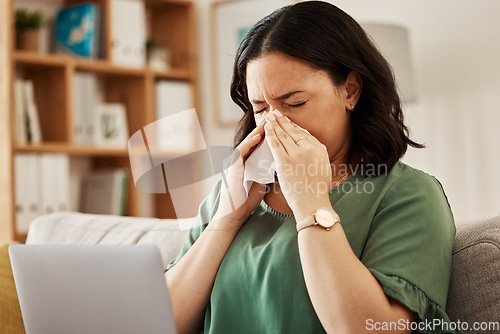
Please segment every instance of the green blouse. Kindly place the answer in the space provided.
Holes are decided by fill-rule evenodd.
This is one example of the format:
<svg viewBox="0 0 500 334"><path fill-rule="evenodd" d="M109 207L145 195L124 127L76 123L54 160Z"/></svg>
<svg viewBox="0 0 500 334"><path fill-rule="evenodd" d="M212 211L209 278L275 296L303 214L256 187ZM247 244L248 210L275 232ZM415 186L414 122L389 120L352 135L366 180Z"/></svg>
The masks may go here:
<svg viewBox="0 0 500 334"><path fill-rule="evenodd" d="M434 177L398 162L388 174L377 177L369 176L369 170L358 170L340 186L330 191L330 201L341 218L343 228L354 253L381 284L386 294L418 313L422 330L414 331L420 333L439 333L447 331L428 330L434 318L449 323L445 310L450 274L452 249L455 233L454 219L441 185ZM220 266L206 310L203 333L325 333L312 305L305 284L298 249L296 223L293 215L284 215L274 210L262 201L238 232ZM201 234L215 213L218 203L220 188L220 181L200 206L197 224L191 231L178 256L168 265L167 270L177 263ZM378 325L367 320L367 328Z"/></svg>

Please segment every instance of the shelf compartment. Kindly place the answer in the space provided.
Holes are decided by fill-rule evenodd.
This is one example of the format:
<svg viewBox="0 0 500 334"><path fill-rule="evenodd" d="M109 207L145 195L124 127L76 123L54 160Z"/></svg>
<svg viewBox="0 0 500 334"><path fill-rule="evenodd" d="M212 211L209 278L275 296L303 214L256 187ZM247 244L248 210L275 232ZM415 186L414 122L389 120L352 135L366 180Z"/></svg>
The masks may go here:
<svg viewBox="0 0 500 334"><path fill-rule="evenodd" d="M150 119L147 110L150 102L146 90L146 78L142 77L124 77L117 75L106 75L104 78L104 94L105 102L110 103L120 103L124 105L126 110L128 127L129 132L128 137L149 123Z"/></svg>
<svg viewBox="0 0 500 334"><path fill-rule="evenodd" d="M68 124L69 94L70 71L67 65L59 59L50 59L43 58L44 64L28 61L16 64L16 70L20 75L24 79L33 81L35 102L37 107L42 137L42 141L68 142L69 138Z"/></svg>
<svg viewBox="0 0 500 334"><path fill-rule="evenodd" d="M146 2L146 10L149 18L148 22L149 24L150 38L164 45L169 49L171 56L172 68L177 69L193 70L195 58L194 49L195 51L194 31L195 27L193 13L193 4L186 1L172 1L150 0Z"/></svg>

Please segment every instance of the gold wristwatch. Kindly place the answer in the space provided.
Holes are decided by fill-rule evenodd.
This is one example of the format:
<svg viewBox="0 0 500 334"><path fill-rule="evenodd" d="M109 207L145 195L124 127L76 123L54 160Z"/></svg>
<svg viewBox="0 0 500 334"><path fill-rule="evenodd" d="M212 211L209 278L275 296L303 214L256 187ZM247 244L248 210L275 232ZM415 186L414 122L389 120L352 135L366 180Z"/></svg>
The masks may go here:
<svg viewBox="0 0 500 334"><path fill-rule="evenodd" d="M297 232L307 227L317 225L323 227L327 231L331 229L336 223L340 223L340 218L338 214L333 210L329 208L319 208L314 214L305 218L296 224Z"/></svg>

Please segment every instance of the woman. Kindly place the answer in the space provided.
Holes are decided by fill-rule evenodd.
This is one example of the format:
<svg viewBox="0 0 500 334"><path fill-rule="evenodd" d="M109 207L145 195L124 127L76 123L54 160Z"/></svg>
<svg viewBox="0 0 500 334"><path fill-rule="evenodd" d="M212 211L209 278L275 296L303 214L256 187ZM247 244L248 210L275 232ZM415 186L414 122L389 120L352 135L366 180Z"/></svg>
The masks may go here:
<svg viewBox="0 0 500 334"><path fill-rule="evenodd" d="M200 208L198 219L200 226L193 228L179 255L167 268L166 277L178 332L243 333L381 333L388 329L390 333L441 332L438 328L429 329L428 322L449 320L444 311L450 274L451 252L455 229L452 213L439 182L434 178L399 162L408 146L423 147L409 139L390 67L354 20L334 5L313 0L281 8L257 23L242 41L235 60L231 97L245 111L235 142L241 158L227 170L225 182L217 184ZM276 163L277 182L266 185L254 183L247 196L242 186L245 161L265 137Z"/></svg>

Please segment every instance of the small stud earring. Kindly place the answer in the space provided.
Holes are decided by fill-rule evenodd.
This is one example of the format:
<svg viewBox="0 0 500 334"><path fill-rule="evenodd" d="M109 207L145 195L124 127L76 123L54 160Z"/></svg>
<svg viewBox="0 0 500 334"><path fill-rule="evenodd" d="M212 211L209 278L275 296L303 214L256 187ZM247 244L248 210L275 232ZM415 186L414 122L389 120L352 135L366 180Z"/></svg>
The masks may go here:
<svg viewBox="0 0 500 334"><path fill-rule="evenodd" d="M353 111L355 106L352 104L349 106L351 107L351 111Z"/></svg>

